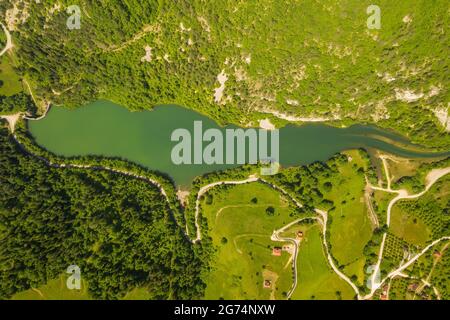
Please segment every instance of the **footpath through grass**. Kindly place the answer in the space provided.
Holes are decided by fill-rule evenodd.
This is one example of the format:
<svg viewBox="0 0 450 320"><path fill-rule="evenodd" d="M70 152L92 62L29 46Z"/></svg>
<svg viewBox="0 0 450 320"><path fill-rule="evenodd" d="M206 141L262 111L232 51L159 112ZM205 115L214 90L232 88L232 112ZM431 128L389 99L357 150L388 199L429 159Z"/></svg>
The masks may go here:
<svg viewBox="0 0 450 320"><path fill-rule="evenodd" d="M273 298L282 299L289 290L292 284L292 265L289 261L290 254L284 251L278 257L272 254L273 246L282 247L283 243L270 241L270 237L273 231L294 220L290 215L292 210L289 206L287 200L276 191L261 183L250 183L250 184L227 187L218 187L213 190L212 199L208 196L203 204L202 214L207 218L213 243L217 248L217 256L211 273L208 278L205 299L269 299ZM264 285L265 280L270 280L270 285L266 284L267 289Z"/></svg>

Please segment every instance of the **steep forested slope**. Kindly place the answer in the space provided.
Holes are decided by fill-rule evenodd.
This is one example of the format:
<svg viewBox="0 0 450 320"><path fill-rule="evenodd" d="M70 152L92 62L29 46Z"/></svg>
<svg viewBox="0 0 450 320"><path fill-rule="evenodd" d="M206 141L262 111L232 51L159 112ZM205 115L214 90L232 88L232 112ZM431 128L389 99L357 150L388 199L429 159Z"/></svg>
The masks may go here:
<svg viewBox="0 0 450 320"><path fill-rule="evenodd" d="M201 296L203 284L199 277L202 263L195 253L194 248L174 221L164 198L156 187L140 180L99 170L50 168L40 160L24 154L8 133L5 127L0 128L0 299L31 287L37 287L65 272L67 266L75 264L81 268L82 278L88 282L90 293L97 298L119 298L137 286L147 288L154 298L193 298Z"/></svg>
<svg viewBox="0 0 450 320"><path fill-rule="evenodd" d="M109 99L133 109L148 109L159 103L177 103L200 111L223 123L230 122L243 125L257 125L256 120L268 117L314 117L340 124L369 122L398 131L419 143L434 147L449 148L450 136L446 130L448 126L448 73L450 61L448 54L449 1L397 1L383 0L376 2L381 11L381 29L367 28L367 8L373 1L260 0L178 1L161 0L147 1L86 0L82 1L53 0L37 2L29 0L7 0L0 3L0 16L5 18L15 43L14 53L20 72L29 82L38 100L75 107L98 98ZM70 5L78 5L80 10L80 29L68 29L66 23L73 14L66 11Z"/></svg>

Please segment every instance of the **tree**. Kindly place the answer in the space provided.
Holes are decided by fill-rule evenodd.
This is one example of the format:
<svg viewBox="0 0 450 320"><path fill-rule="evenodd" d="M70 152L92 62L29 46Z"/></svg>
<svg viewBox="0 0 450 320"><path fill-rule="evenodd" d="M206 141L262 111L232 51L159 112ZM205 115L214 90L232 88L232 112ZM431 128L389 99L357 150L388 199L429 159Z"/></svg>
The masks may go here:
<svg viewBox="0 0 450 320"><path fill-rule="evenodd" d="M329 192L332 190L332 183L327 181L327 182L324 183L323 186L324 191Z"/></svg>
<svg viewBox="0 0 450 320"><path fill-rule="evenodd" d="M273 216L275 212L275 208L271 206L270 206L266 208L266 214L270 216Z"/></svg>

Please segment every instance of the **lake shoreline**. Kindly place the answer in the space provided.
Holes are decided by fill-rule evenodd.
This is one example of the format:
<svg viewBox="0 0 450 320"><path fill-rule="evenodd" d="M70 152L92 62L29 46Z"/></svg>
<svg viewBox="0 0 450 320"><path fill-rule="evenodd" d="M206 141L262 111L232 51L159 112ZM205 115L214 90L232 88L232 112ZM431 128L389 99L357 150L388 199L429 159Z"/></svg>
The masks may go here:
<svg viewBox="0 0 450 320"><path fill-rule="evenodd" d="M26 122L27 130L35 139L36 144L59 156L68 157L89 155L107 157L118 157L156 171L164 172L170 176L183 191L189 186L194 178L210 172L220 171L235 166L215 164L211 165L195 165L177 166L170 162L170 150L173 144L170 140L170 133L177 128L192 128L193 121L202 121L205 127L221 130L238 127L233 125L221 126L208 117L190 109L172 105L159 105L150 111L132 112L124 107L105 100L100 100L94 103L75 109L68 109L61 107L51 107L47 114L40 120ZM325 161L337 153L348 150L361 148L366 150L372 148L404 158L426 158L448 156L450 152L436 152L408 142L407 138L375 126L355 125L345 128L339 128L321 123L293 124L289 123L280 129L280 162L283 167L288 167L305 165L318 161Z"/></svg>

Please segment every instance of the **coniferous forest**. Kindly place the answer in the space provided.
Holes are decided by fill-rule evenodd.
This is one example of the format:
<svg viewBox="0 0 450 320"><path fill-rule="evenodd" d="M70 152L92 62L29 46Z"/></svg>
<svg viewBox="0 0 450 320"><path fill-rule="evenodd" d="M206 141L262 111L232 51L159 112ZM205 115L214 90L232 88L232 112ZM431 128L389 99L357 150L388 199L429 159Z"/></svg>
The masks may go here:
<svg viewBox="0 0 450 320"><path fill-rule="evenodd" d="M197 257L193 247L176 224L164 199L157 188L146 182L99 170L52 168L32 156L24 154L5 128L0 129L0 271L0 298L7 298L17 292L42 285L64 272L69 265L76 264L83 270L83 277L89 282L89 290L93 297L113 299L121 297L135 287L146 287L153 298L168 299L187 299L199 297L204 286L199 277L203 262Z"/></svg>

